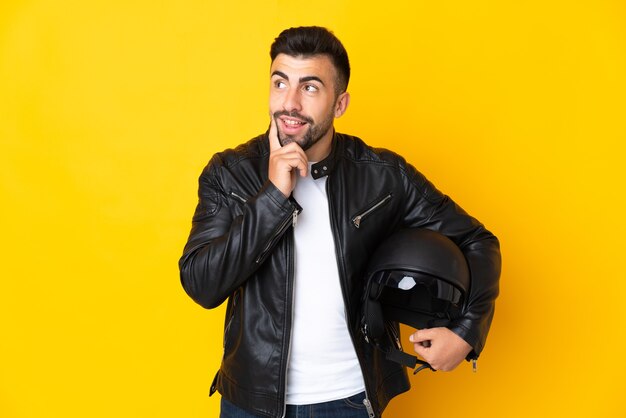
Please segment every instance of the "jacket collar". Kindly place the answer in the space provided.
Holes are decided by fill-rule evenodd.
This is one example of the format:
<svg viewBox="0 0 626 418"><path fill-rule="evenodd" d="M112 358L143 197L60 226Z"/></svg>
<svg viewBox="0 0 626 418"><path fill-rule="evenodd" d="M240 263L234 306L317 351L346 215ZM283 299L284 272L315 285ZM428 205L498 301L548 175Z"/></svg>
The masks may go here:
<svg viewBox="0 0 626 418"><path fill-rule="evenodd" d="M339 134L334 130L330 153L325 159L312 165L311 171L311 175L313 179L317 179L329 175L333 171L336 165L338 158L338 149L339 147L338 142L338 138Z"/></svg>
<svg viewBox="0 0 626 418"><path fill-rule="evenodd" d="M318 179L325 176L329 175L334 169L338 160L339 150L339 145L338 143L341 135L334 131L333 136L330 153L326 158L312 165L311 171L311 175L314 179ZM265 134L265 139L264 144L267 149L268 154L269 152L269 129Z"/></svg>

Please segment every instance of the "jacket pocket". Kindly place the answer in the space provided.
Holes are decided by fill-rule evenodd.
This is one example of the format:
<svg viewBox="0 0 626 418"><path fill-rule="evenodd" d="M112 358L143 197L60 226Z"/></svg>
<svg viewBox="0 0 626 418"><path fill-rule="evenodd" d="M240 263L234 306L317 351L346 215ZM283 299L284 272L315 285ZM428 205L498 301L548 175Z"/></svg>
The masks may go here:
<svg viewBox="0 0 626 418"><path fill-rule="evenodd" d="M377 200L366 208L361 211L356 215L352 217L351 221L356 228L360 228L362 222L367 218L384 206L392 200L393 194L389 192L388 194Z"/></svg>

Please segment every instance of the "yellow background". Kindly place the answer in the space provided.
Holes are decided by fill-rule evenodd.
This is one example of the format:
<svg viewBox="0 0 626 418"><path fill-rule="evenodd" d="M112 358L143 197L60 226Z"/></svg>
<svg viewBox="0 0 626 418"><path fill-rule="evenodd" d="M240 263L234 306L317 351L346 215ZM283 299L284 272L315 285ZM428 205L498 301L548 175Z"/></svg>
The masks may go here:
<svg viewBox="0 0 626 418"><path fill-rule="evenodd" d="M347 46L353 68L352 103L337 128L400 153L501 238L504 266L495 320L476 375L466 363L452 373L422 373L412 378L413 390L393 401L385 417L625 417L625 254L624 142L626 138L626 4L622 1L421 1L271 1L265 2L109 0L3 0L0 6L0 417L215 417L220 397L207 398L208 387L220 361L223 310L204 311L185 295L179 283L177 265L196 202L197 176L212 154L261 133L267 125L269 45L282 28L306 24L329 26Z"/></svg>

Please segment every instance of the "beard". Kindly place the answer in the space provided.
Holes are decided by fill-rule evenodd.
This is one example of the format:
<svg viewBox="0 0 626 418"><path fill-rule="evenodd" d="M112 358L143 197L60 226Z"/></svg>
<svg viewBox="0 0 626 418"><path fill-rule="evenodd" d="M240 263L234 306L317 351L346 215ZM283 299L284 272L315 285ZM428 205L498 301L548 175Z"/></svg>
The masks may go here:
<svg viewBox="0 0 626 418"><path fill-rule="evenodd" d="M273 114L277 128L279 127L277 132L280 145L284 146L290 143L295 142L305 151L312 147L316 143L333 127L334 113L331 107L330 111L327 115L320 123L316 123L312 118L302 115L295 111L290 112L284 111L278 111ZM308 125L307 131L300 135L290 135L283 133L277 120L279 116L287 116L297 118L307 123Z"/></svg>

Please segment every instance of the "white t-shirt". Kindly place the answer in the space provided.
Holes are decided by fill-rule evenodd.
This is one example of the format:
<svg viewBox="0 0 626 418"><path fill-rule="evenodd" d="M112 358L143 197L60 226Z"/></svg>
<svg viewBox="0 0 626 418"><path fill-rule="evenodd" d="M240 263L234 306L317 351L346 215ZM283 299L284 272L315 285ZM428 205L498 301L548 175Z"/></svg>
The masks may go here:
<svg viewBox="0 0 626 418"><path fill-rule="evenodd" d="M295 259L295 281L293 323L287 379L286 403L295 405L312 404L345 398L364 391L364 383L360 367L347 327L345 306L339 280L335 247L330 224L328 200L325 188L327 176L314 180L310 175L305 178L298 177L293 196L303 209L299 215L294 229L296 254Z"/></svg>

